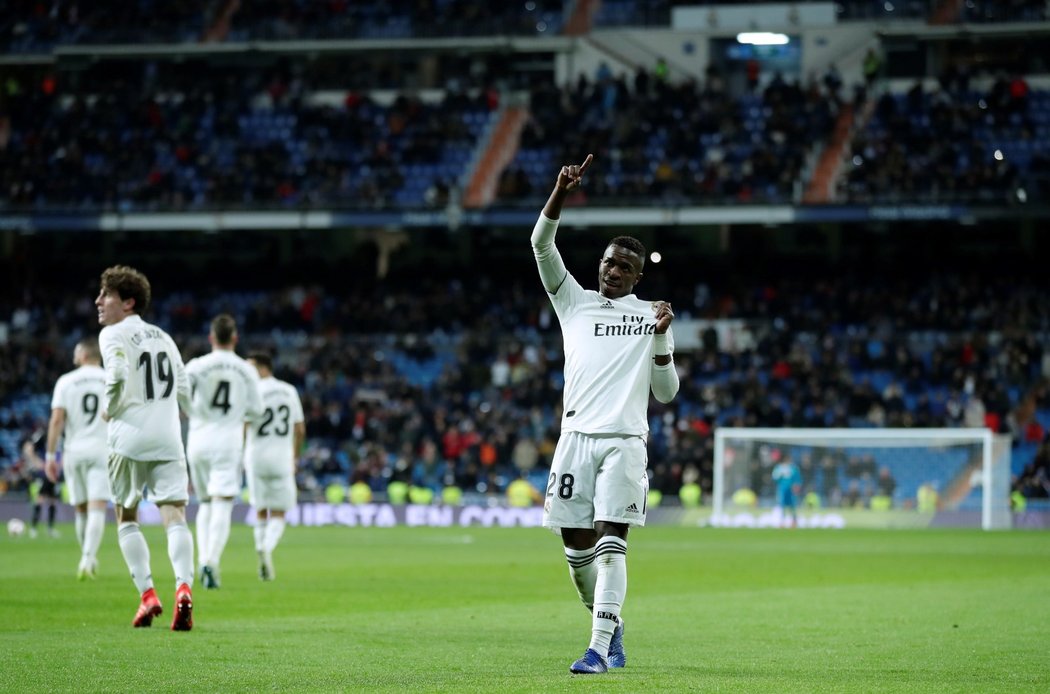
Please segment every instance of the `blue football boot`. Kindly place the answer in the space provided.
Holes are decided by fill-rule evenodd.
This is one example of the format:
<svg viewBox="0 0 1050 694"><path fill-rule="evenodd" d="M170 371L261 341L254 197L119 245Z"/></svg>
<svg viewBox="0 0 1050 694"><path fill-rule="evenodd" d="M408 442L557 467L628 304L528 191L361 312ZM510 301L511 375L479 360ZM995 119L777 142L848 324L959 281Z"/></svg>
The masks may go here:
<svg viewBox="0 0 1050 694"><path fill-rule="evenodd" d="M622 618L614 631L611 640L608 655L608 668L623 668L626 664L626 655L623 643L624 627Z"/></svg>
<svg viewBox="0 0 1050 694"><path fill-rule="evenodd" d="M608 672L608 666L606 660L595 650L588 648L584 655L570 666L570 672L574 674L599 674Z"/></svg>

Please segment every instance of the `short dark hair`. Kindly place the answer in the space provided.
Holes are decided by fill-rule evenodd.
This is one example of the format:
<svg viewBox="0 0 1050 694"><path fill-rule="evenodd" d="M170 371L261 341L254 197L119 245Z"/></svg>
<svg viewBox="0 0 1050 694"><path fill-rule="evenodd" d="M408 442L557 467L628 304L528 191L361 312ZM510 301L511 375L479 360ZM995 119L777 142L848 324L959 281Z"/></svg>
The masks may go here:
<svg viewBox="0 0 1050 694"><path fill-rule="evenodd" d="M273 364L271 355L264 351L252 351L247 356L247 360L253 361L258 365L263 367L272 372L273 370Z"/></svg>
<svg viewBox="0 0 1050 694"><path fill-rule="evenodd" d="M85 338L78 341L77 346L83 349L89 359L101 361L101 354L98 342L96 338Z"/></svg>
<svg viewBox="0 0 1050 694"><path fill-rule="evenodd" d="M229 313L223 313L218 315L212 320L210 329L217 343L224 346L231 344L233 337L237 330L235 320Z"/></svg>
<svg viewBox="0 0 1050 694"><path fill-rule="evenodd" d="M646 250L644 244L637 239L631 236L622 235L614 238L609 242L608 246L619 246L637 254L641 258L643 266L646 258Z"/></svg>
<svg viewBox="0 0 1050 694"><path fill-rule="evenodd" d="M117 265L104 270L101 276L101 286L103 290L115 291L121 300L134 299L134 312L141 315L147 311L151 300L151 289L149 281L144 274L129 266Z"/></svg>

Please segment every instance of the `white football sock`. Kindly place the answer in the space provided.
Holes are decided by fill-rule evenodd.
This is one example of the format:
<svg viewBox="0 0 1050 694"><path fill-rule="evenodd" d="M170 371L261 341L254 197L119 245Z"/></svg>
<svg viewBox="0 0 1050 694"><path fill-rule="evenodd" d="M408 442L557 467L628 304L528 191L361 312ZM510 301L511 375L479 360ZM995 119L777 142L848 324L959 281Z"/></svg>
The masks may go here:
<svg viewBox="0 0 1050 694"><path fill-rule="evenodd" d="M210 503L211 507L209 533L208 532L209 552L205 563L214 568L219 568L222 554L229 538L233 505L233 501L213 498Z"/></svg>
<svg viewBox="0 0 1050 694"><path fill-rule="evenodd" d="M202 564L206 564L209 556L210 545L209 540L211 512L211 505L210 501L203 501L199 504L195 522L198 556L199 560Z"/></svg>
<svg viewBox="0 0 1050 694"><path fill-rule="evenodd" d="M140 594L153 587L150 565L150 557L149 548L137 522L126 522L120 524L118 530L118 542L132 578Z"/></svg>
<svg viewBox="0 0 1050 694"><path fill-rule="evenodd" d="M194 576L193 549L193 536L185 522L180 521L169 524L166 530L168 542L168 554L174 571L176 589L184 583L192 588Z"/></svg>
<svg viewBox="0 0 1050 694"><path fill-rule="evenodd" d="M79 544L84 552L85 530L86 520L87 514L78 510L75 513L75 533Z"/></svg>
<svg viewBox="0 0 1050 694"><path fill-rule="evenodd" d="M626 554L627 546L625 541L615 536L604 536L596 543L595 552L597 568L592 625L592 635L590 647L603 656L607 656L612 634L619 623L620 613L625 597L627 586Z"/></svg>
<svg viewBox="0 0 1050 694"><path fill-rule="evenodd" d="M94 560L96 556L104 534L105 518L105 509L91 509L87 510L82 547L83 556L87 557Z"/></svg>
<svg viewBox="0 0 1050 694"><path fill-rule="evenodd" d="M268 523L267 519L257 519L253 531L256 551L261 552L265 550L265 540L267 527Z"/></svg>
<svg viewBox="0 0 1050 694"><path fill-rule="evenodd" d="M565 547L565 554L569 569L569 574L577 590L581 601L589 613L593 612L595 588L597 573L597 567L595 563L595 548L583 550L577 550Z"/></svg>
<svg viewBox="0 0 1050 694"><path fill-rule="evenodd" d="M265 551L273 553L282 536L285 529L286 523L284 517L271 517L267 524L265 540Z"/></svg>

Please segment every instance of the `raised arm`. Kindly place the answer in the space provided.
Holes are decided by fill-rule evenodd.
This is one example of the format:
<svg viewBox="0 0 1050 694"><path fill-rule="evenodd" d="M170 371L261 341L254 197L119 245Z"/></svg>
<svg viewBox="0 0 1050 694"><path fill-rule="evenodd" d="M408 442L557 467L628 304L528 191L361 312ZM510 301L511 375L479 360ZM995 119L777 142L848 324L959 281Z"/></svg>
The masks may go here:
<svg viewBox="0 0 1050 694"><path fill-rule="evenodd" d="M544 288L551 294L555 294L567 277L567 269L554 244L554 240L564 202L567 196L581 185L583 175L592 162L593 156L589 153L583 163L578 165L566 165L561 168L555 185L532 232L531 241L540 275Z"/></svg>
<svg viewBox="0 0 1050 694"><path fill-rule="evenodd" d="M593 159L593 154L588 154L583 163L578 165L566 165L561 168L554 188L542 212L544 216L551 220L559 220L562 208L566 197L582 185L582 178Z"/></svg>

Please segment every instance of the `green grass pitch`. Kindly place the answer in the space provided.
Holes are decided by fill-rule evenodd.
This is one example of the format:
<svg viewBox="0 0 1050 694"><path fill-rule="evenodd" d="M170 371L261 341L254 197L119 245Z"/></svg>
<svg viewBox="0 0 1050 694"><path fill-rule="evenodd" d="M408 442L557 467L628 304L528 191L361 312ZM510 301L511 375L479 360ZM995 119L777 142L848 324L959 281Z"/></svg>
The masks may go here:
<svg viewBox="0 0 1050 694"><path fill-rule="evenodd" d="M249 529L236 525L224 559L222 589L195 591L195 630L187 634L169 631L173 586L162 530L147 527L155 579L166 613L152 629L135 630L129 625L138 601L109 524L101 555L101 576L95 583L74 581L78 550L69 525L59 540L0 537L0 691L62 691L241 691L552 692L1050 692L1050 533L984 533L977 531L797 531L649 528L632 532L628 556L629 588L625 609L628 668L599 676L571 676L566 668L587 646L590 622L570 582L558 539L543 529L289 528L276 556L278 581L258 582Z"/></svg>

